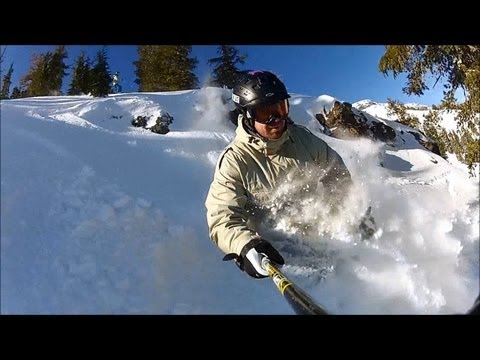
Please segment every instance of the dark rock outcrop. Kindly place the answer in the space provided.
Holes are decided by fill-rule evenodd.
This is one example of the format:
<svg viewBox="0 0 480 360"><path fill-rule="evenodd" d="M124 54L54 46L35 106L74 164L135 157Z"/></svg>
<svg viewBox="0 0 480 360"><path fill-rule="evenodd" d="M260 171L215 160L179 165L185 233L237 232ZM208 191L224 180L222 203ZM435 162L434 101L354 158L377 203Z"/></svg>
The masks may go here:
<svg viewBox="0 0 480 360"><path fill-rule="evenodd" d="M162 134L167 134L170 130L169 125L173 123L174 118L170 114L166 113L161 116L157 117L155 124L149 128L146 127L150 116L138 116L130 122L135 127L142 127L151 131L155 133Z"/></svg>
<svg viewBox="0 0 480 360"><path fill-rule="evenodd" d="M412 134L418 142L428 150L440 156L442 156L440 152L440 150L438 144L433 141L422 134L418 133L419 132L408 131L408 133Z"/></svg>
<svg viewBox="0 0 480 360"><path fill-rule="evenodd" d="M388 143L393 143L396 137L395 130L379 121L371 121L370 124L366 117L363 113L355 114L350 103L335 101L333 106L330 112L323 114L320 113L315 115L316 118L322 126L326 129L328 134L334 137L344 139L355 137L367 137L374 140L379 140Z"/></svg>
<svg viewBox="0 0 480 360"><path fill-rule="evenodd" d="M162 117L157 117L155 125L149 128L152 132L160 134L166 134L170 131L169 126L173 121L174 120L172 116L170 114L166 113L161 116Z"/></svg>
<svg viewBox="0 0 480 360"><path fill-rule="evenodd" d="M136 118L132 120L131 124L135 127L146 127L147 121L148 120L146 116L137 116Z"/></svg>
<svg viewBox="0 0 480 360"><path fill-rule="evenodd" d="M376 141L381 141L390 144L394 144L396 137L396 133L394 129L380 121L372 119L369 121L364 113L358 109L353 110L352 105L346 102L342 103L338 101L335 101L331 111L317 114L315 116L324 129L324 133L330 136L343 139L349 139L357 137L366 137ZM414 136L418 143L428 150L436 154L441 156L438 144L426 136L420 131L416 129L408 132ZM402 130L399 134L403 134Z"/></svg>

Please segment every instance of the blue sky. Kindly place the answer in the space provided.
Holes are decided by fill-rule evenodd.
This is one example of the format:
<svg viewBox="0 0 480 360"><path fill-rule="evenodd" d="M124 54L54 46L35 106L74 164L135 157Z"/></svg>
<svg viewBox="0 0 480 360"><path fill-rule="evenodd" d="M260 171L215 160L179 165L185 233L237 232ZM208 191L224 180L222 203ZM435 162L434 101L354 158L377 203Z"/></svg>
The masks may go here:
<svg viewBox="0 0 480 360"><path fill-rule="evenodd" d="M378 71L378 63L384 52L384 45L243 45L237 46L241 53L247 55L246 64L241 68L270 70L280 76L290 92L314 96L328 94L343 101L354 102L365 98L384 103L389 97L403 102L411 102L429 105L439 103L442 96L442 88L440 83L422 97L408 96L402 93L405 76L394 79L391 74L386 77ZM133 61L137 59L136 45L108 45L107 49L111 71L119 71L124 92L133 92L138 90L138 86L134 83L135 78ZM13 86L18 85L19 79L28 71L32 54L53 50L54 46L23 45L19 46L7 45L2 71L6 70L12 61L14 62ZM217 45L193 45L192 56L196 56L199 62L195 71L201 83L213 69L207 63L208 59L217 56ZM101 46L97 45L75 45L67 47L68 57L67 64L72 64L83 49L92 59ZM68 75L64 80L63 89L66 90L71 80Z"/></svg>

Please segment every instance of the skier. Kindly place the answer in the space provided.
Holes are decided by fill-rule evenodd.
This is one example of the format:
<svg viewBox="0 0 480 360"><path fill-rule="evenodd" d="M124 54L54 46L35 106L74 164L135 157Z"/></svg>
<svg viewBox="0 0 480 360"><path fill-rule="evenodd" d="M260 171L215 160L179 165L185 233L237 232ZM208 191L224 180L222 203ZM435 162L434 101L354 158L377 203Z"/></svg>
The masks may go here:
<svg viewBox="0 0 480 360"><path fill-rule="evenodd" d="M112 75L112 84L114 92L115 93L120 93L122 90L122 88L120 84L119 83L120 78L118 77L120 76L118 71Z"/></svg>
<svg viewBox="0 0 480 360"><path fill-rule="evenodd" d="M266 71L253 71L246 74L233 89L232 98L239 113L236 137L219 157L212 182L205 202L209 234L213 242L226 254L224 260L234 259L239 268L254 278L264 278L268 275L261 265L262 255L278 265L284 265L284 257L265 239L256 231L254 215L258 214L257 207L262 201L269 198L276 187L283 182L309 174L317 174L320 169L322 175L314 178L328 188L332 198L340 202L351 182L351 176L339 154L304 127L295 124L289 117L289 95L284 84L273 73ZM295 177L290 175L296 172Z"/></svg>

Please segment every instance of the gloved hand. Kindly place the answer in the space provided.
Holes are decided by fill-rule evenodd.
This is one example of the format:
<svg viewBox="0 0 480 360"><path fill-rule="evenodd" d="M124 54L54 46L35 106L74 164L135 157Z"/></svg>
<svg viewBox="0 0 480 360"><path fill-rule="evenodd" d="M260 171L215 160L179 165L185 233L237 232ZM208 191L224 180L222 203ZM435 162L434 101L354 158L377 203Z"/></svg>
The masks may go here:
<svg viewBox="0 0 480 360"><path fill-rule="evenodd" d="M371 206L369 206L365 214L361 219L360 226L359 224L359 228L361 235L361 239L363 240L367 240L371 238L375 233L377 230L376 224L374 219L372 215L371 214Z"/></svg>
<svg viewBox="0 0 480 360"><path fill-rule="evenodd" d="M284 259L276 249L267 241L263 239L256 238L247 243L242 249L240 255L232 253L227 255L222 259L225 261L234 259L236 264L241 270L246 272L249 275L255 278L263 278L268 277L268 273L263 269L261 264L262 258L266 256L269 260L278 265L284 265Z"/></svg>

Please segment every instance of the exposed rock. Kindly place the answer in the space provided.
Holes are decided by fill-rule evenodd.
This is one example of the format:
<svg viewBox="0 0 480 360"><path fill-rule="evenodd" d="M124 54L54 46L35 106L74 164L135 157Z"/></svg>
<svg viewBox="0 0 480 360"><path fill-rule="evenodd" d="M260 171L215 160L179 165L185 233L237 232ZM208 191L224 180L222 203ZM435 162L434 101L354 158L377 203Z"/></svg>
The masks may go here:
<svg viewBox="0 0 480 360"><path fill-rule="evenodd" d="M170 114L166 113L161 116L157 117L155 124L148 129L154 133L163 134L167 134L170 130L169 125L173 123L174 118ZM138 116L131 122L134 127L142 127L147 129L148 120L151 116Z"/></svg>
<svg viewBox="0 0 480 360"><path fill-rule="evenodd" d="M166 113L161 116L162 117L157 117L155 125L149 128L152 132L160 134L166 134L170 131L169 126L173 121L174 119L170 114Z"/></svg>
<svg viewBox="0 0 480 360"><path fill-rule="evenodd" d="M332 109L330 112L323 114L316 114L315 117L323 127L327 129L331 136L344 139L355 137L367 137L375 140L379 140L384 142L391 143L395 140L396 134L392 128L379 121L371 121L370 125L366 117L363 113L358 114L358 115L353 112L351 104L346 102L342 103L335 101Z"/></svg>
<svg viewBox="0 0 480 360"><path fill-rule="evenodd" d="M135 127L145 127L147 123L147 117L145 116L137 116L136 118L132 120L131 124Z"/></svg>
<svg viewBox="0 0 480 360"><path fill-rule="evenodd" d="M357 109L352 109L351 103L335 101L331 111L327 112L315 114L317 121L322 125L324 133L330 136L338 138L347 139L358 137L366 137L374 140L378 140L386 143L393 144L396 138L396 133L394 129L380 121L376 120L368 120L364 113ZM422 132L418 131L409 131L422 146L426 149L436 154L441 156L438 144L426 136ZM402 129L399 134L404 134Z"/></svg>
<svg viewBox="0 0 480 360"><path fill-rule="evenodd" d="M430 139L425 136L421 136L424 135L417 132L409 131L408 132L413 135L418 142L428 150L440 156L441 156L440 150L438 145Z"/></svg>

